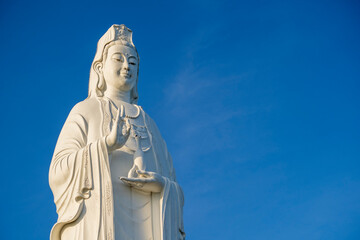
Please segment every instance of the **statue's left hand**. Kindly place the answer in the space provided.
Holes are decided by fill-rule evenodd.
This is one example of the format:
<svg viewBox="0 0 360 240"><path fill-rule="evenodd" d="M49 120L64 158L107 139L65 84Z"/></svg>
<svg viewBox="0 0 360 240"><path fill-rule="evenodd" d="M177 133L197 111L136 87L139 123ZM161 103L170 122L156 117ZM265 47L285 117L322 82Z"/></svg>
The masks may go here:
<svg viewBox="0 0 360 240"><path fill-rule="evenodd" d="M137 170L138 175L140 176L139 178L135 178L121 177L120 178L123 182L131 187L147 192L152 192L157 193L161 192L164 186L165 182L162 176L158 174L158 173L145 171Z"/></svg>

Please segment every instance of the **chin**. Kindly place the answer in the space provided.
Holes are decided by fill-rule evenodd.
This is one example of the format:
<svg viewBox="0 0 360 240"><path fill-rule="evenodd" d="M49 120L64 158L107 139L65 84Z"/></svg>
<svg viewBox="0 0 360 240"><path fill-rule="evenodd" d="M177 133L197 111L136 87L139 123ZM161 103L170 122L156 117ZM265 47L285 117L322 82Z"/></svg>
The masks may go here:
<svg viewBox="0 0 360 240"><path fill-rule="evenodd" d="M119 83L118 89L121 91L130 91L134 86L134 80L132 79L122 79L120 85Z"/></svg>

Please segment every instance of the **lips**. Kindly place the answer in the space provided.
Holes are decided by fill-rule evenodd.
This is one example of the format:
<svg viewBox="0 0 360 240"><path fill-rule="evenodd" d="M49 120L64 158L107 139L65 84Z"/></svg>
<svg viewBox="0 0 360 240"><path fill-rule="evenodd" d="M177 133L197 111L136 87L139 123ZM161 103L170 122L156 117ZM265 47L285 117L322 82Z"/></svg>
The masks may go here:
<svg viewBox="0 0 360 240"><path fill-rule="evenodd" d="M123 77L130 78L131 76L132 75L127 72L122 72L119 74Z"/></svg>

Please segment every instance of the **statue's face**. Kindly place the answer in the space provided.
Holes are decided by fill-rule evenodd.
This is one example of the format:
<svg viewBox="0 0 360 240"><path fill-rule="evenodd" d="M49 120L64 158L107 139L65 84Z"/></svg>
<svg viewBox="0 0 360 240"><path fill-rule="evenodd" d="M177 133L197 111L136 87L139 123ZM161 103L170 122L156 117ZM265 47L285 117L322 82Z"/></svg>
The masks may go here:
<svg viewBox="0 0 360 240"><path fill-rule="evenodd" d="M138 62L137 55L136 51L132 48L121 45L114 45L109 47L108 51L103 67L103 73L105 81L108 86L120 91L130 91L135 85L137 80Z"/></svg>

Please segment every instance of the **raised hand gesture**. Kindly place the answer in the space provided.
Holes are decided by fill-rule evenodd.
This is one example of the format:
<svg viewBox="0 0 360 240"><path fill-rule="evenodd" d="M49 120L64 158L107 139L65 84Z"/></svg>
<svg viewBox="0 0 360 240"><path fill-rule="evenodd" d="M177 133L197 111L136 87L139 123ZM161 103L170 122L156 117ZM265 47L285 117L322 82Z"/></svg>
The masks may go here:
<svg viewBox="0 0 360 240"><path fill-rule="evenodd" d="M116 119L109 134L109 135L106 136L105 140L107 147L109 151L113 151L117 149L122 147L126 142L129 136L130 130L130 124L126 118L125 120L125 109L123 105L121 105L121 106L117 111Z"/></svg>

